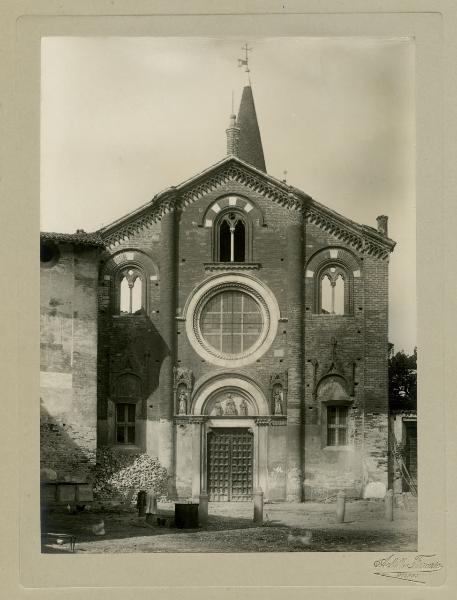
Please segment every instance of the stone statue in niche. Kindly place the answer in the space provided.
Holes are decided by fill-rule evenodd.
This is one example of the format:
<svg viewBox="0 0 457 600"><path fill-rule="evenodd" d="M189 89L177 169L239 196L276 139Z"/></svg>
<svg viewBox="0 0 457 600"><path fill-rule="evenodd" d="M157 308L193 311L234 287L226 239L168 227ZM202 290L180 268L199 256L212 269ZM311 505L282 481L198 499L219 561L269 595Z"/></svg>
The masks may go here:
<svg viewBox="0 0 457 600"><path fill-rule="evenodd" d="M221 401L219 398L215 403L214 410L214 414L217 416L222 416L224 413Z"/></svg>
<svg viewBox="0 0 457 600"><path fill-rule="evenodd" d="M270 376L269 399L271 414L280 416L284 416L287 412L287 402L288 380L288 375L286 370L281 372L276 372Z"/></svg>
<svg viewBox="0 0 457 600"><path fill-rule="evenodd" d="M240 415L245 416L249 415L248 414L248 405L245 398L242 398L240 405L239 410Z"/></svg>
<svg viewBox="0 0 457 600"><path fill-rule="evenodd" d="M178 414L183 414L183 415L187 414L187 394L184 388L181 388L178 399L179 400L178 407Z"/></svg>
<svg viewBox="0 0 457 600"><path fill-rule="evenodd" d="M274 395L274 415L282 415L283 413L282 398L282 392L281 388L277 387L275 390Z"/></svg>
<svg viewBox="0 0 457 600"><path fill-rule="evenodd" d="M238 413L235 402L231 394L229 394L227 399L226 401L225 410L225 414L228 415L238 415Z"/></svg>
<svg viewBox="0 0 457 600"><path fill-rule="evenodd" d="M191 405L191 401L193 385L193 377L192 372L190 369L182 367L173 367L174 379L173 390L174 400L174 404L176 408L176 414L181 415L189 414Z"/></svg>

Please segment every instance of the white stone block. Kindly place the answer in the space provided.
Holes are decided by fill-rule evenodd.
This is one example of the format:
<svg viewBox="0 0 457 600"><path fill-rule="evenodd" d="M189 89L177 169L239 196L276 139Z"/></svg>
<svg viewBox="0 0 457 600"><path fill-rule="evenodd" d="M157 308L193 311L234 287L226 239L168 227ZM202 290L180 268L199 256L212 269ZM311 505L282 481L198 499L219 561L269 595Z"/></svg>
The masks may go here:
<svg viewBox="0 0 457 600"><path fill-rule="evenodd" d="M373 498L384 498L386 491L386 487L384 483L380 482L375 482L375 481L367 484L365 488L363 497L366 499Z"/></svg>

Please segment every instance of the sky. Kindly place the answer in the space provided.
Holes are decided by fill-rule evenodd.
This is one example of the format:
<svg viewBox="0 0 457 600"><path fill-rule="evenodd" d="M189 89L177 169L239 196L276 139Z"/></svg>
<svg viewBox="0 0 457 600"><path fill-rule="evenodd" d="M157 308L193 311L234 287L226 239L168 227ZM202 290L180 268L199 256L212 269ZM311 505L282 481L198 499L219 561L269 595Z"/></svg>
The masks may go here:
<svg viewBox="0 0 457 600"><path fill-rule="evenodd" d="M41 102L41 230L71 232L81 228L91 232L148 202L159 191L178 184L222 159L226 153L226 132L233 99L236 113L247 74L237 64L244 38L50 37L42 39ZM406 38L291 38L248 39L253 50L249 53L252 86L268 173L283 180L299 188L324 205L357 222L376 227L376 216L384 214L389 216L389 236L398 243L390 259L389 339L396 349L411 353L416 343L415 162L414 43Z"/></svg>

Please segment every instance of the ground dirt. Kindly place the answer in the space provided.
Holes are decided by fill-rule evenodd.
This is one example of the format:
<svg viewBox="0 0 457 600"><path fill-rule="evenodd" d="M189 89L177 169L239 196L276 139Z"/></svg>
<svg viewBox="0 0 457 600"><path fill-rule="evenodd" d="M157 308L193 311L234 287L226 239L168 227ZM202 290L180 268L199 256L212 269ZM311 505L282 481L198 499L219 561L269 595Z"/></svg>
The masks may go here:
<svg viewBox="0 0 457 600"><path fill-rule="evenodd" d="M417 511L415 502L395 510L394 521L387 521L384 516L384 505L382 501L370 500L346 502L345 523L336 523L335 505L331 503L277 504L265 504L264 509L264 521L261 525L253 522L253 503L210 503L208 525L193 530L151 526L132 509L91 510L73 514L60 510L47 513L43 519L42 528L43 532L74 535L76 539L75 553L187 552L213 553L260 552L301 552L305 551L324 552L347 551L417 551ZM55 539L42 535L42 552L47 553L61 553L70 551L69 545L64 539L62 544L57 544ZM173 516L173 503L159 504L159 512ZM104 520L105 535L96 536L91 529Z"/></svg>

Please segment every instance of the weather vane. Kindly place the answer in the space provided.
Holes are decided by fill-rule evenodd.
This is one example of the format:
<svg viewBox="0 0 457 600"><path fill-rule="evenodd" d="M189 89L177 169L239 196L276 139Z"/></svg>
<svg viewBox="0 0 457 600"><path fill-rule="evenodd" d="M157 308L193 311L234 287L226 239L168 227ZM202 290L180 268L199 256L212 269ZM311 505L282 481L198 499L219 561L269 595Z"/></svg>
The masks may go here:
<svg viewBox="0 0 457 600"><path fill-rule="evenodd" d="M244 52L244 58L239 58L238 61L238 67L242 67L243 66L245 67L245 71L247 74L249 82L250 84L250 77L249 72L250 74L248 52L252 51L253 49L249 47L247 43L241 48Z"/></svg>

